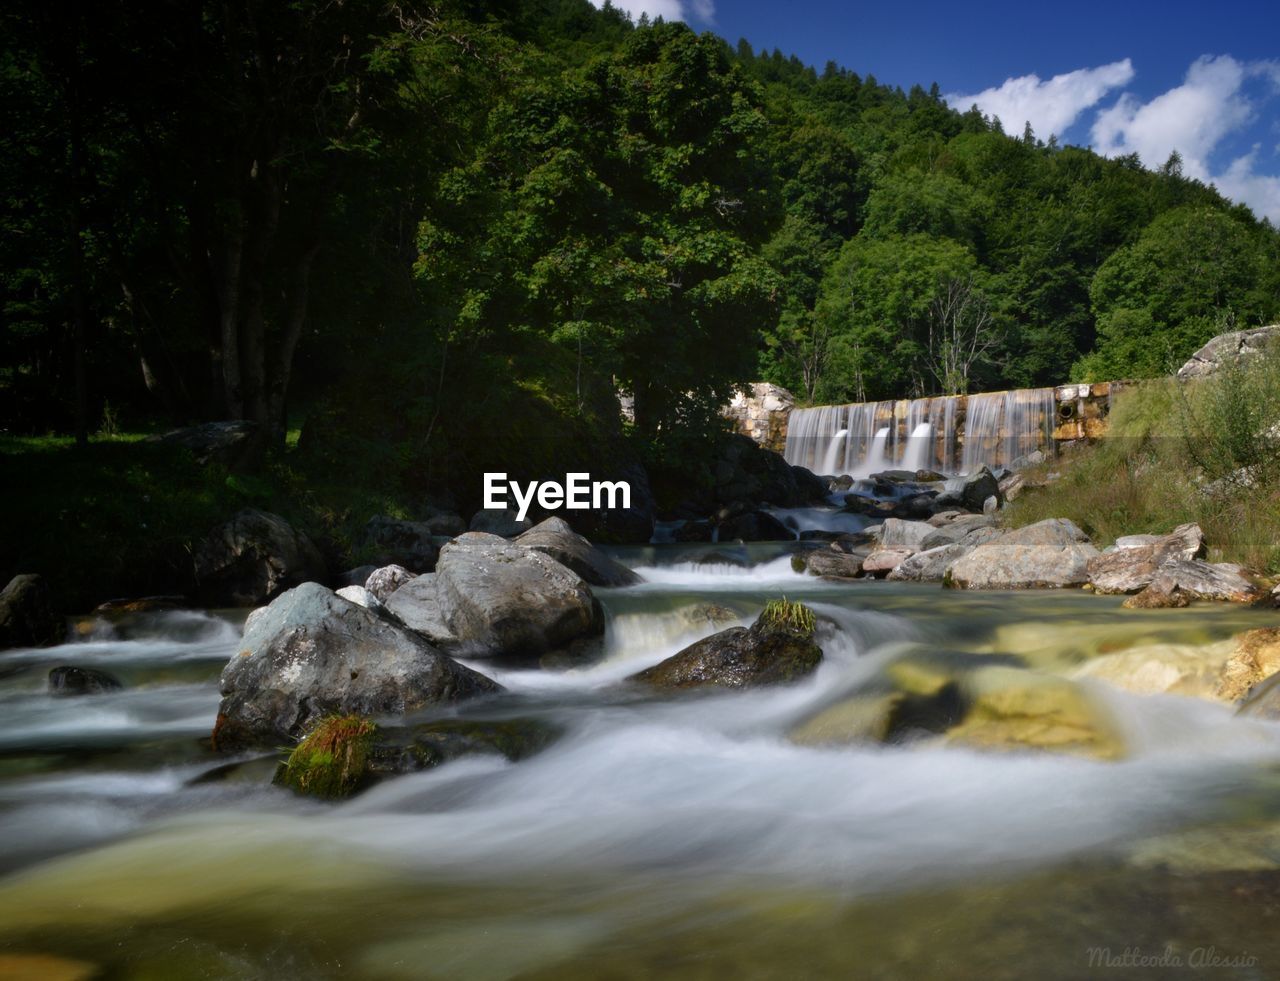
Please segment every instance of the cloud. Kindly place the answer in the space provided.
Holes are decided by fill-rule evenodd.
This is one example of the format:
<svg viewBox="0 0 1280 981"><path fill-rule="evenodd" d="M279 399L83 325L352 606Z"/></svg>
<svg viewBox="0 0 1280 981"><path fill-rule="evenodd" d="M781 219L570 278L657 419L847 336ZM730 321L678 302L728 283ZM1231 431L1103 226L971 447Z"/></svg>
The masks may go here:
<svg viewBox="0 0 1280 981"><path fill-rule="evenodd" d="M660 16L667 21L696 21L703 24L710 24L714 22L714 0L614 0L613 5L626 11L634 20L638 20L641 14L647 14L651 20ZM605 0L590 0L597 7L602 7Z"/></svg>
<svg viewBox="0 0 1280 981"><path fill-rule="evenodd" d="M1046 81L1033 74L1008 79L998 88L990 88L973 95L946 95L946 101L953 107L963 111L976 104L984 114L998 116L1008 132L1019 133L1026 122L1030 122L1037 135L1045 139L1051 134L1061 136L1085 110L1095 105L1112 90L1128 84L1135 75L1131 60L1127 59L1095 68L1082 69L1055 76Z"/></svg>
<svg viewBox="0 0 1280 981"><path fill-rule="evenodd" d="M1215 184L1224 195L1249 205L1258 213L1280 222L1280 177L1257 173L1259 146L1232 161L1223 172L1216 173L1211 158L1227 138L1249 126L1256 119L1257 105L1246 91L1246 83L1257 77L1268 83L1264 99L1280 93L1280 62L1244 62L1225 56L1202 56L1191 65L1183 83L1145 102L1124 93L1114 105L1098 113L1091 130L1095 150L1109 156L1136 153L1147 167L1160 166L1175 150L1181 155L1185 175Z"/></svg>

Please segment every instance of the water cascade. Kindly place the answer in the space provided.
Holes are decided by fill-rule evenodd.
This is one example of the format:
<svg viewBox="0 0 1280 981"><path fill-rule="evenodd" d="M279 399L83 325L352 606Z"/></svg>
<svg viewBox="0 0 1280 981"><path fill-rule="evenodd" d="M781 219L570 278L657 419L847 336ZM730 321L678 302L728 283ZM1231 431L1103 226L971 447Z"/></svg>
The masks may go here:
<svg viewBox="0 0 1280 981"><path fill-rule="evenodd" d="M965 473L981 465L1004 466L1037 449L1053 450L1058 403L1053 387L961 396L933 397L895 402L877 402L795 409L790 416L784 455L789 463L806 467L818 473L864 477L886 469L933 470L946 474Z"/></svg>

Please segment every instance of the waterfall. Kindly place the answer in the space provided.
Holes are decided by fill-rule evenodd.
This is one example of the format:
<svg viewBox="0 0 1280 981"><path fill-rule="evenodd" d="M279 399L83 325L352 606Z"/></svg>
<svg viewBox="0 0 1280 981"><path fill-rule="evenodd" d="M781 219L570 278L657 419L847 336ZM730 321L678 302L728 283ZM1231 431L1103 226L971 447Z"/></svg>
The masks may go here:
<svg viewBox="0 0 1280 981"><path fill-rule="evenodd" d="M974 395L968 398L964 426L962 472L968 472L983 464L991 466L1004 466L1040 447L1052 447L1057 402L1054 388L1042 388Z"/></svg>
<svg viewBox="0 0 1280 981"><path fill-rule="evenodd" d="M967 473L981 465L1004 466L1038 448L1052 448L1057 404L1054 388L1044 388L960 396L929 397L900 402L873 402L797 409L791 412L784 455L788 462L823 474L862 477L888 469L935 470L945 474Z"/></svg>

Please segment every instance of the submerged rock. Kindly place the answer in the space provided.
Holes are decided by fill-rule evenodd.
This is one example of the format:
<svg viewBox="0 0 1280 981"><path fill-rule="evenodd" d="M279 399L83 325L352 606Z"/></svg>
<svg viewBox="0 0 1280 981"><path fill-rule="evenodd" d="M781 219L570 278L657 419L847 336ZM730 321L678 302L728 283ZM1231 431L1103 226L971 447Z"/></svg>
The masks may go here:
<svg viewBox="0 0 1280 981"><path fill-rule="evenodd" d="M0 648L49 646L61 642L65 635L65 624L54 608L50 590L44 578L37 574L21 574L13 577L0 593Z"/></svg>
<svg viewBox="0 0 1280 981"><path fill-rule="evenodd" d="M302 582L323 580L326 574L324 560L305 534L295 531L281 516L254 509L244 509L212 532L197 549L195 557L195 573L202 599L209 605L253 606L269 600L287 588Z"/></svg>
<svg viewBox="0 0 1280 981"><path fill-rule="evenodd" d="M1223 667L1216 695L1228 701L1238 701L1246 697L1255 686L1280 671L1280 628L1260 628L1245 632L1237 637L1237 645Z"/></svg>
<svg viewBox="0 0 1280 981"><path fill-rule="evenodd" d="M1078 679L1093 678L1137 694L1152 694L1165 693L1212 699L1218 698L1222 673L1234 646L1231 640L1208 645L1176 644L1150 644L1091 658L1073 672L1072 677Z"/></svg>
<svg viewBox="0 0 1280 981"><path fill-rule="evenodd" d="M546 554L571 570L591 585L605 587L635 585L643 580L628 568L607 556L584 537L575 533L564 519L550 517L514 539L516 544Z"/></svg>
<svg viewBox="0 0 1280 981"><path fill-rule="evenodd" d="M50 695L63 697L96 694L123 689L123 685L118 679L106 672L93 669L73 666L60 666L52 669L48 676L48 690Z"/></svg>
<svg viewBox="0 0 1280 981"><path fill-rule="evenodd" d="M988 666L974 672L965 680L965 693L970 707L960 725L948 731L947 741L981 749L1014 750L1039 750L1104 759L1116 759L1123 755L1124 747L1108 714L1079 686L1069 680L1025 670Z"/></svg>
<svg viewBox="0 0 1280 981"><path fill-rule="evenodd" d="M1052 588L1083 585L1088 579L1088 562L1099 554L1082 531L1067 519L1049 519L1007 533L970 551L951 565L949 583L957 588L974 589L1009 589Z"/></svg>
<svg viewBox="0 0 1280 981"><path fill-rule="evenodd" d="M542 751L559 737L561 731L543 720L519 718L504 720L482 720L448 719L408 727L402 730L386 732L373 751L371 769L376 773L394 774L412 772L436 766L469 755L485 754L501 756L513 762L518 762Z"/></svg>
<svg viewBox="0 0 1280 981"><path fill-rule="evenodd" d="M417 634L389 622L317 584L307 583L282 595L269 606L255 611L247 621L241 649L223 669L220 687L223 696L214 733L215 747L225 750L299 737L325 715L397 716L429 705L453 702L502 690L495 682L453 661Z"/></svg>
<svg viewBox="0 0 1280 981"><path fill-rule="evenodd" d="M814 638L815 626L812 613L804 605L785 601L770 603L750 628L733 627L700 640L657 665L631 676L631 680L664 689L686 689L707 687L748 688L796 681L815 670L822 658L822 651Z"/></svg>
<svg viewBox="0 0 1280 981"><path fill-rule="evenodd" d="M580 576L542 552L526 548L492 535L472 532L459 537L442 549L434 583L440 618L465 651L473 655L535 658L582 638L603 632L604 616L587 583ZM394 595L389 608L399 615Z"/></svg>

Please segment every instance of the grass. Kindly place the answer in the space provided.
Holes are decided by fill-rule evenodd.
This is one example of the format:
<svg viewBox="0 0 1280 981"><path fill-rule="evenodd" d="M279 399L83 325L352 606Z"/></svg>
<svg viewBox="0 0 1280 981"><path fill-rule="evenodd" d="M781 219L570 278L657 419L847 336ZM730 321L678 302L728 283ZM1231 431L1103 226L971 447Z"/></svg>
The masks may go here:
<svg viewBox="0 0 1280 981"><path fill-rule="evenodd" d="M327 799L340 799L350 796L366 778L368 758L372 750L377 728L370 720L354 715L341 716L332 715L322 718L306 737L294 748L278 773L276 782L289 787L301 794Z"/></svg>
<svg viewBox="0 0 1280 981"><path fill-rule="evenodd" d="M813 611L802 603L791 601L784 598L769 601L765 606L757 622L765 627L784 629L807 637L812 636L816 628L816 619Z"/></svg>
<svg viewBox="0 0 1280 981"><path fill-rule="evenodd" d="M1071 452L1026 474L1033 485L1056 474L1045 486L1028 488L1009 508L1005 518L1015 527L1052 517L1069 517L1103 546L1128 533L1166 533L1182 523L1197 522L1204 530L1211 560L1235 562L1267 575L1280 575L1280 387L1280 353L1274 352L1228 367L1208 379L1183 383L1168 378L1124 389L1115 396L1107 436L1094 445Z"/></svg>

